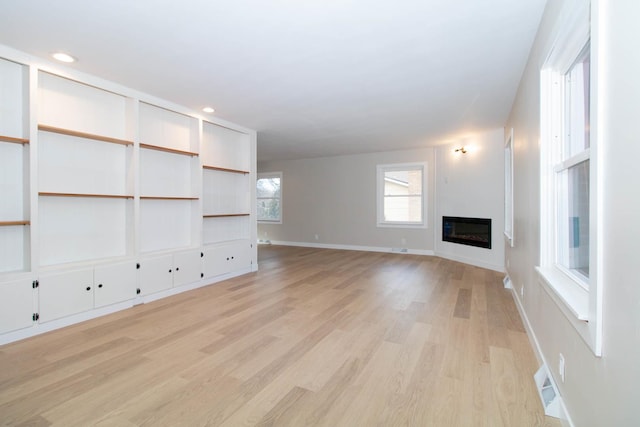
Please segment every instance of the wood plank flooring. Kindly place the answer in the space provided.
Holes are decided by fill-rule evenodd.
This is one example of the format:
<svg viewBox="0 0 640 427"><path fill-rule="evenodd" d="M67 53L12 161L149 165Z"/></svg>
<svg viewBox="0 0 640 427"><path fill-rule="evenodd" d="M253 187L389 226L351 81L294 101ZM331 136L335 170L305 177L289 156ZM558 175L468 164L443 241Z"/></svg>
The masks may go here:
<svg viewBox="0 0 640 427"><path fill-rule="evenodd" d="M501 426L560 426L557 419L545 417L532 378L537 364L510 293L502 288L501 274L435 257L269 246L259 248L260 271L16 343L0 347L0 425L21 426Z"/></svg>

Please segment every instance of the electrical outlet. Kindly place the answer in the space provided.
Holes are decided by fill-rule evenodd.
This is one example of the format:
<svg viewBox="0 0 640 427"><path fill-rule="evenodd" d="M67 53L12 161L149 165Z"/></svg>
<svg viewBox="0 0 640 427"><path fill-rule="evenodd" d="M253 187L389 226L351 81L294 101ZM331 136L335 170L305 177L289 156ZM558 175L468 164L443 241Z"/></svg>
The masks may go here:
<svg viewBox="0 0 640 427"><path fill-rule="evenodd" d="M406 245L406 238L402 237L404 238L401 238L401 245L404 246Z"/></svg>
<svg viewBox="0 0 640 427"><path fill-rule="evenodd" d="M561 380L564 384L565 378L565 361L564 357L562 353L560 353L559 356L558 370L560 377Z"/></svg>
<svg viewBox="0 0 640 427"><path fill-rule="evenodd" d="M507 267L508 269L510 266L510 260L508 257L506 261Z"/></svg>
<svg viewBox="0 0 640 427"><path fill-rule="evenodd" d="M319 235L317 234L314 235L315 240L319 240Z"/></svg>

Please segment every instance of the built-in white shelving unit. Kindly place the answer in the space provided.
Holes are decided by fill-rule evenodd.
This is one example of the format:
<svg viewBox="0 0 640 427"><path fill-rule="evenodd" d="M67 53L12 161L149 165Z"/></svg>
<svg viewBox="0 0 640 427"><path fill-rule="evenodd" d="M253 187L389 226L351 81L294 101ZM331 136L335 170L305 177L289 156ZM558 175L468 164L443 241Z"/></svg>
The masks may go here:
<svg viewBox="0 0 640 427"><path fill-rule="evenodd" d="M28 69L23 65L0 58L0 195L0 265L0 273L25 271L29 269L29 236L30 224L28 191L29 187L29 162L28 113Z"/></svg>
<svg viewBox="0 0 640 427"><path fill-rule="evenodd" d="M204 258L203 273L205 277L210 277L240 268L245 268L251 264L250 253L255 241L252 237L251 228L256 226L252 214L252 201L255 197L255 176L252 172L251 163L251 135L208 122L203 122L202 156L203 230Z"/></svg>
<svg viewBox="0 0 640 427"><path fill-rule="evenodd" d="M140 103L139 115L140 119L140 209L141 251L145 253L157 251L199 246L198 231L198 215L200 211L198 173L199 164L198 151L199 141L198 120L192 117L148 104Z"/></svg>
<svg viewBox="0 0 640 427"><path fill-rule="evenodd" d="M38 75L38 170L39 264L44 266L114 257L123 257L133 253L131 234L133 217L133 178L130 173L133 148L132 135L127 132L127 105L134 101L123 96L75 81L40 71Z"/></svg>
<svg viewBox="0 0 640 427"><path fill-rule="evenodd" d="M0 344L201 286L257 269L255 205L254 197L256 132L222 121L205 121L192 111L119 85L38 61L25 54L0 46L0 190L4 196L0 200Z"/></svg>
<svg viewBox="0 0 640 427"><path fill-rule="evenodd" d="M30 235L31 225L29 187L30 189L29 172L30 149L29 138L29 70L27 66L0 58L0 195L0 272L0 334L16 330L24 330L32 326L33 300L33 292L30 273Z"/></svg>

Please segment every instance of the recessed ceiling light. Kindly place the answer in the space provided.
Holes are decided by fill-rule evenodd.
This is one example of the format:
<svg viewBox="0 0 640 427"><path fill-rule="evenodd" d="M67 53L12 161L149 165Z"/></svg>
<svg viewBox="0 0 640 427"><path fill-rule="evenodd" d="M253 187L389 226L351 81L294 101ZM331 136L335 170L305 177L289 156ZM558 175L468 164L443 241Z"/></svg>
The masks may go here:
<svg viewBox="0 0 640 427"><path fill-rule="evenodd" d="M208 113L213 113L216 111L211 107L204 107L202 110L203 112Z"/></svg>
<svg viewBox="0 0 640 427"><path fill-rule="evenodd" d="M53 58L61 62L70 63L76 62L76 58L66 53L62 52L56 52L51 55Z"/></svg>

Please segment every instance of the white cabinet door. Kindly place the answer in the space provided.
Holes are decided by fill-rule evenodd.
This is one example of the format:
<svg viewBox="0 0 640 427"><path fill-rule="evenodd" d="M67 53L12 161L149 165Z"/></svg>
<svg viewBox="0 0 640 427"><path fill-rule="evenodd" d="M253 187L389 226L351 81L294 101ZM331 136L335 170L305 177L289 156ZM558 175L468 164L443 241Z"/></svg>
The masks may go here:
<svg viewBox="0 0 640 427"><path fill-rule="evenodd" d="M130 261L120 263L96 267L94 271L95 295L95 307L100 307L132 299L136 297L137 275L136 262Z"/></svg>
<svg viewBox="0 0 640 427"><path fill-rule="evenodd" d="M232 268L231 266L231 271L235 271L244 269L250 267L251 263L251 250L250 243L247 241L242 241L237 243L234 243L230 249Z"/></svg>
<svg viewBox="0 0 640 427"><path fill-rule="evenodd" d="M251 263L251 257L250 244L248 240L244 240L236 242L209 247L204 250L203 267L204 277L214 277L220 275L247 268Z"/></svg>
<svg viewBox="0 0 640 427"><path fill-rule="evenodd" d="M201 279L202 265L201 251L199 250L194 250L175 253L173 256L174 276L173 281L174 287L199 281Z"/></svg>
<svg viewBox="0 0 640 427"><path fill-rule="evenodd" d="M218 246L210 247L204 250L203 265L204 278L213 277L227 273L231 271L230 256L228 255L229 251L229 245L222 245Z"/></svg>
<svg viewBox="0 0 640 427"><path fill-rule="evenodd" d="M39 307L40 321L45 322L53 320L92 309L94 304L93 275L93 269L86 269L54 274L47 274L40 277L39 298Z"/></svg>
<svg viewBox="0 0 640 427"><path fill-rule="evenodd" d="M33 324L33 296L32 279L22 279L4 283L0 283L0 334L28 327Z"/></svg>
<svg viewBox="0 0 640 427"><path fill-rule="evenodd" d="M139 272L141 295L147 295L167 289L172 287L173 278L172 255L168 254L152 258L143 259L140 263L140 268Z"/></svg>

